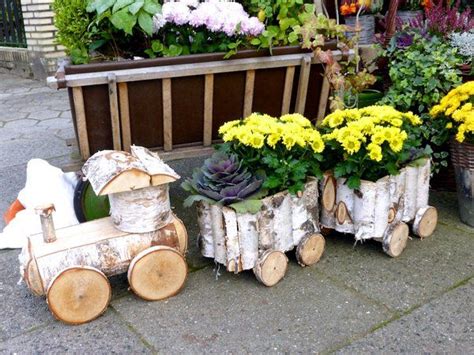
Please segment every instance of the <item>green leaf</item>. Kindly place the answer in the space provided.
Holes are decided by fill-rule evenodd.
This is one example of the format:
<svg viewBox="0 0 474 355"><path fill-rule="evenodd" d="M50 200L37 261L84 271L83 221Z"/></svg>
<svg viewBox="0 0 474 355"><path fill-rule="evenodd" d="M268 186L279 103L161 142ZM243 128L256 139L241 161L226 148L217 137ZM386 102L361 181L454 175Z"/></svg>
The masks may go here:
<svg viewBox="0 0 474 355"><path fill-rule="evenodd" d="M360 186L361 182L360 177L353 175L349 177L347 181L347 186L352 189L358 189Z"/></svg>
<svg viewBox="0 0 474 355"><path fill-rule="evenodd" d="M144 32L150 36L153 34L153 23L152 16L144 11L140 11L138 17L138 23Z"/></svg>
<svg viewBox="0 0 474 355"><path fill-rule="evenodd" d="M151 0L145 0L144 9L147 12L152 15L154 15L160 12L161 10L161 6L157 1Z"/></svg>
<svg viewBox="0 0 474 355"><path fill-rule="evenodd" d="M87 6L87 11L90 12L96 11L99 16L103 13L108 9L114 5L115 1L116 0L97 0L89 3L88 8Z"/></svg>
<svg viewBox="0 0 474 355"><path fill-rule="evenodd" d="M273 189L281 186L282 184L282 182L280 178L276 176L268 176L263 185L264 188Z"/></svg>
<svg viewBox="0 0 474 355"><path fill-rule="evenodd" d="M260 211L262 206L262 200L247 199L243 201L241 201L230 205L228 206L232 208L238 213L249 213L254 214Z"/></svg>
<svg viewBox="0 0 474 355"><path fill-rule="evenodd" d="M151 50L152 48L153 52L158 53L162 52L164 50L164 46L162 42L158 40L155 40L151 42Z"/></svg>
<svg viewBox="0 0 474 355"><path fill-rule="evenodd" d="M131 14L136 15L143 6L144 4L144 0L138 0L129 6L128 8Z"/></svg>
<svg viewBox="0 0 474 355"><path fill-rule="evenodd" d="M137 20L136 16L132 15L128 10L128 8L125 8L121 10L112 15L110 19L113 25L118 29L120 29L127 33L131 35Z"/></svg>
<svg viewBox="0 0 474 355"><path fill-rule="evenodd" d="M261 44L261 43L260 39L256 38L255 38L251 40L250 43L255 46L257 46Z"/></svg>
<svg viewBox="0 0 474 355"><path fill-rule="evenodd" d="M183 206L187 208L192 206L195 202L200 202L202 201L207 202L211 204L215 204L217 202L207 197L200 195L190 195L185 200L184 199Z"/></svg>
<svg viewBox="0 0 474 355"><path fill-rule="evenodd" d="M112 9L112 13L114 13L128 5L129 5L135 1L136 0L117 0L114 5Z"/></svg>

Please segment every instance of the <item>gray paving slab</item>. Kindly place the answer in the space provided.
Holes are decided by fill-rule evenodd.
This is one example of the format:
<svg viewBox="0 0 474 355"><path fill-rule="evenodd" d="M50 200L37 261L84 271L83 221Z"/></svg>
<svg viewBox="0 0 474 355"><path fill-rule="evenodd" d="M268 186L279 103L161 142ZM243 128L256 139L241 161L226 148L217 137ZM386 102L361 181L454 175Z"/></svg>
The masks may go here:
<svg viewBox="0 0 474 355"><path fill-rule="evenodd" d="M3 215L3 213L8 207L17 197L19 190L24 186L26 179L26 165L17 165L19 166L12 167L0 168L0 215ZM0 230L3 230L4 224L3 218L0 218Z"/></svg>
<svg viewBox="0 0 474 355"><path fill-rule="evenodd" d="M18 139L7 141L0 141L0 168L8 167L26 163L33 158L38 158L47 159L72 154L73 148L67 146L65 141L53 136L55 134L43 133L37 133L36 138Z"/></svg>
<svg viewBox="0 0 474 355"><path fill-rule="evenodd" d="M359 354L401 353L424 354L436 353L455 354L474 354L474 282L470 281L465 285L448 292L441 297L419 308L402 318L395 321L340 350L340 354Z"/></svg>
<svg viewBox="0 0 474 355"><path fill-rule="evenodd" d="M66 326L58 322L54 322L48 325L34 329L29 332L0 343L0 353L17 354L78 354L82 353L87 354L132 354L153 353L153 349L148 348L141 340L139 336L129 329L113 311L109 310L105 315L91 323L85 324L78 326Z"/></svg>
<svg viewBox="0 0 474 355"><path fill-rule="evenodd" d="M329 277L385 305L393 310L401 312L428 301L448 288L474 274L474 260L473 256L474 244L474 235L443 225L439 225L437 230L433 236L424 240L416 238L409 241L407 247L399 258L391 258L384 254L380 243L371 241L355 246L353 237L349 235L336 235L327 237L327 248L325 252L326 257L319 263L318 268Z"/></svg>
<svg viewBox="0 0 474 355"><path fill-rule="evenodd" d="M461 232L465 232L469 234L474 236L474 228L471 227L461 222L458 211L457 195L453 192L437 192L430 196L431 203L437 207L439 211L439 223L446 226L450 226L450 228L458 229Z"/></svg>
<svg viewBox="0 0 474 355"><path fill-rule="evenodd" d="M18 255L18 249L1 254L0 260L0 295L2 311L2 315L0 318L0 341L4 341L8 339L19 335L38 327L43 326L53 321L52 315L49 312L45 301L43 298L32 295L23 283L18 284L20 279Z"/></svg>
<svg viewBox="0 0 474 355"><path fill-rule="evenodd" d="M218 353L222 352L237 353L297 352L302 353L317 352L336 345L341 340L356 334L362 334L390 315L386 310L335 284L317 272L317 268L307 268L303 269L292 262L284 279L274 287L268 288L258 283L252 272L235 275L221 270L222 275L217 280L212 268L207 268L195 273L190 274L185 288L179 295L164 302L147 303L132 297L122 298L113 302L113 307L150 343L161 353Z"/></svg>

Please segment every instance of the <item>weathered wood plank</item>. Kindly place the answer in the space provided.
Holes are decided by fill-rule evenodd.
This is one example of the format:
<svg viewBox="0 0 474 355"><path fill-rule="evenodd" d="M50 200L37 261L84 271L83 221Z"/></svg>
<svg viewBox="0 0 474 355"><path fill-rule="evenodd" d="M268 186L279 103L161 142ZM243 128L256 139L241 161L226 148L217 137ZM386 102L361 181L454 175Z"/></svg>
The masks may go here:
<svg viewBox="0 0 474 355"><path fill-rule="evenodd" d="M119 97L120 109L120 116L121 130L122 136L123 150L130 152L130 148L132 143L131 140L130 112L128 92L128 87L127 83L123 82L118 84Z"/></svg>
<svg viewBox="0 0 474 355"><path fill-rule="evenodd" d="M327 104L329 99L330 89L330 85L325 71L323 78L321 79L323 80L320 97L319 103L318 107L317 120L318 123L322 121L324 119L327 108Z"/></svg>
<svg viewBox="0 0 474 355"><path fill-rule="evenodd" d="M204 121L203 144L205 146L210 146L212 143L212 135L213 113L214 75L212 74L206 74L205 78L204 97Z"/></svg>
<svg viewBox="0 0 474 355"><path fill-rule="evenodd" d="M172 148L172 102L171 83L171 79L162 79L162 89L163 111L163 126L164 150L169 152Z"/></svg>
<svg viewBox="0 0 474 355"><path fill-rule="evenodd" d="M82 159L85 160L90 157L90 150L89 145L87 128L84 101L82 89L81 87L73 87L73 97L74 105L76 120L77 129L79 149L81 154Z"/></svg>
<svg viewBox="0 0 474 355"><path fill-rule="evenodd" d="M292 94L294 78L295 71L295 67L293 66L289 66L286 71L284 89L282 101L282 105L281 114L283 115L289 113L290 107L291 98Z"/></svg>
<svg viewBox="0 0 474 355"><path fill-rule="evenodd" d="M244 100L243 117L247 117L248 116L252 113L253 99L254 95L255 77L255 70L248 70L246 73L245 92L244 96Z"/></svg>
<svg viewBox="0 0 474 355"><path fill-rule="evenodd" d="M122 148L120 128L120 123L118 102L117 89L116 75L113 73L109 73L107 78L108 82L108 88L110 112L112 133L113 142L113 146L114 150L121 150Z"/></svg>
<svg viewBox="0 0 474 355"><path fill-rule="evenodd" d="M191 76L222 73L275 68L300 65L302 58L309 57L313 65L321 62L311 54L301 53L286 55L253 58L226 60L212 62L185 64L143 68L118 70L114 71L117 78L117 82L127 82ZM107 83L107 75L110 71L106 72L102 72L75 74L66 75L65 79L67 87L95 85ZM58 80L53 77L49 77L47 81L48 86L52 88L58 88ZM342 55L340 51L332 51L335 58L340 59Z"/></svg>
<svg viewBox="0 0 474 355"><path fill-rule="evenodd" d="M311 66L311 58L308 56L306 56L301 59L300 73L296 101L295 111L301 114L304 114L305 107L309 81L309 77Z"/></svg>

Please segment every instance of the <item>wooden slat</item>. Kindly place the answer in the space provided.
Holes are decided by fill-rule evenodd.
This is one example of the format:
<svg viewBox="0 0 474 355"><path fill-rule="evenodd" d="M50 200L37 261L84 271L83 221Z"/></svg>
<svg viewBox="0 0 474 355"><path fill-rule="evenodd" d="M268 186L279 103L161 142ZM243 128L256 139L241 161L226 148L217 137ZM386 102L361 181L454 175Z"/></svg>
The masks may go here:
<svg viewBox="0 0 474 355"><path fill-rule="evenodd" d="M122 138L123 148L125 151L130 152L130 148L132 143L131 140L130 112L128 92L128 87L127 83L119 83L118 87L120 107L120 118Z"/></svg>
<svg viewBox="0 0 474 355"><path fill-rule="evenodd" d="M296 101L295 112L302 114L304 114L305 107L308 88L310 70L311 68L311 58L308 56L304 56L301 61L300 71Z"/></svg>
<svg viewBox="0 0 474 355"><path fill-rule="evenodd" d="M291 98L292 94L294 78L295 71L295 67L293 66L289 66L286 71L284 89L282 101L282 105L281 114L283 115L289 113L290 107Z"/></svg>
<svg viewBox="0 0 474 355"><path fill-rule="evenodd" d="M212 136L213 114L213 108L214 78L214 74L206 74L205 77L204 100L204 121L203 144L205 146L210 146L212 143Z"/></svg>
<svg viewBox="0 0 474 355"><path fill-rule="evenodd" d="M317 123L321 122L324 119L327 108L327 104L329 99L330 89L330 85L325 72L323 77L323 81L321 91L319 103L318 108L317 119Z"/></svg>
<svg viewBox="0 0 474 355"><path fill-rule="evenodd" d="M240 59L188 64L172 65L157 67L118 70L112 71L116 74L117 82L128 82L160 79L222 73L274 68L300 65L302 58L310 57L312 64L319 63L319 60L313 57L313 54L303 53L298 54ZM67 87L95 85L107 83L107 75L110 71L106 72L102 72L75 74L66 75L65 79ZM58 89L58 79L50 76L47 80L48 86ZM340 59L342 55L340 51L334 51L333 54L336 59ZM353 55L352 51L349 55Z"/></svg>
<svg viewBox="0 0 474 355"><path fill-rule="evenodd" d="M172 100L171 83L171 79L162 79L162 89L163 111L163 127L164 149L166 151L170 151L172 148Z"/></svg>
<svg viewBox="0 0 474 355"><path fill-rule="evenodd" d="M120 122L118 102L117 88L116 75L113 73L109 73L108 77L109 99L111 122L112 133L113 141L113 146L114 150L122 150L121 136L120 129Z"/></svg>
<svg viewBox="0 0 474 355"><path fill-rule="evenodd" d="M86 120L85 109L83 94L81 87L73 87L73 97L75 113L77 129L79 149L81 154L82 159L85 160L90 157L90 151L88 137Z"/></svg>
<svg viewBox="0 0 474 355"><path fill-rule="evenodd" d="M243 117L247 117L248 116L252 113L253 99L254 95L255 75L255 70L248 70L246 73L245 91L244 98Z"/></svg>

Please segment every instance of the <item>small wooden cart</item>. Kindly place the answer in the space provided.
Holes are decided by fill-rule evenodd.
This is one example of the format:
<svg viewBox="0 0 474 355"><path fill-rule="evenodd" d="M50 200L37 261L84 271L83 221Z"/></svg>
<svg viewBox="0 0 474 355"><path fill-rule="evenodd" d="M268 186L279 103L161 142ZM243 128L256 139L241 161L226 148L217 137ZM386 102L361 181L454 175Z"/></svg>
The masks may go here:
<svg viewBox="0 0 474 355"><path fill-rule="evenodd" d="M436 208L428 205L431 165L429 159L422 159L401 170L398 175L384 177L375 182L362 181L359 190L350 189L346 184L346 179L337 179L327 173L321 183L322 194L321 203L321 225L330 230L334 229L339 232L354 234L356 241L362 241L372 239L382 242L384 252L393 257L399 256L405 248L409 237L410 231L407 223L411 224L414 235L423 238L431 236L436 228L438 217Z"/></svg>
<svg viewBox="0 0 474 355"><path fill-rule="evenodd" d="M41 206L37 208L42 224L43 233L29 237L27 246L22 251L20 258L22 276L30 290L37 295L45 295L50 309L55 317L69 324L79 324L93 320L105 311L111 298L111 289L107 277L127 272L131 289L140 297L146 300L160 300L177 294L183 286L187 275L187 265L184 258L187 247L187 234L185 226L170 210L168 183L176 180L180 177L155 155L142 147L132 147L132 154L114 151L104 151L97 153L86 162L83 171L98 195L109 194L112 216L55 231L53 220L54 205Z"/></svg>
<svg viewBox="0 0 474 355"><path fill-rule="evenodd" d="M227 271L237 273L241 271L253 269L258 280L267 286L272 286L279 282L285 275L288 261L285 252L296 248L296 254L298 262L301 266L308 266L317 263L324 252L325 242L324 238L319 232L318 181L313 179L306 183L304 191L298 196L293 196L286 191L264 198L261 210L257 214L239 213L229 207L201 202L198 206L198 223L200 228L199 245L203 256L213 258L216 263L225 265Z"/></svg>

